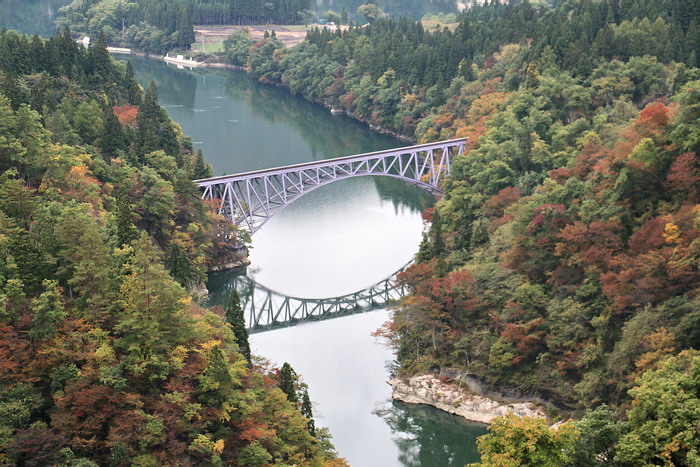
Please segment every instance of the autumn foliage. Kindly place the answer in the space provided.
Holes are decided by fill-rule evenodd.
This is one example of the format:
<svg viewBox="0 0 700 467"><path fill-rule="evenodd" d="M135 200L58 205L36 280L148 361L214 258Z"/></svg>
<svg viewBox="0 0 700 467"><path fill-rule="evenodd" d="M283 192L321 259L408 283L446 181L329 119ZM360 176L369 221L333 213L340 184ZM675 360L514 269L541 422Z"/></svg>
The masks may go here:
<svg viewBox="0 0 700 467"><path fill-rule="evenodd" d="M395 343L403 373L434 371L439 366L457 367L504 392L540 394L565 407L584 407L599 401L620 403L636 379L682 349L699 347L700 243L700 167L696 152L684 150L687 136L699 128L687 106L695 104L692 83L675 99L655 99L630 112L625 120L592 127L584 118L567 125L553 121L558 103L551 97L542 113L531 95L545 95L556 82L539 75L539 87L500 98L498 82L483 82L483 94L459 110L465 117L451 120L461 125L479 115L487 117L484 133L471 123L464 126L466 136L479 138L467 156L457 160L444 197L424 218L432 222L417 263L402 274L402 279L413 291L381 333ZM552 132L566 133L576 126L584 129L577 138L558 142ZM449 121L449 104L445 114L431 120L436 133ZM498 98L500 105L484 106L484 98ZM424 252L438 251L443 253L432 258ZM439 229L434 225L439 213Z"/></svg>

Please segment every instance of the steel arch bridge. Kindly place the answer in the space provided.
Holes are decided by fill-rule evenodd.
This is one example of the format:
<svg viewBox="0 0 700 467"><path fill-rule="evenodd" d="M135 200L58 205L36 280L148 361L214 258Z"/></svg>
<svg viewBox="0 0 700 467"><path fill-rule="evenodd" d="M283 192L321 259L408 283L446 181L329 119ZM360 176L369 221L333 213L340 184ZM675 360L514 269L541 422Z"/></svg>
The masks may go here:
<svg viewBox="0 0 700 467"><path fill-rule="evenodd" d="M241 299L241 303L249 332L254 333L293 325L308 321L324 320L386 307L395 303L408 293L408 288L396 280L396 276L412 263L408 263L389 277L365 289L341 296L326 298L303 298L290 296L277 292L262 285L247 276L238 276L229 283L228 287L235 287Z"/></svg>
<svg viewBox="0 0 700 467"><path fill-rule="evenodd" d="M287 206L310 191L338 180L357 176L376 175L388 176L404 180L432 193L441 193L440 184L450 172L454 157L464 152L467 138L451 140L318 161L199 180L194 181L204 190L202 198L210 203L214 211L226 217L240 227L246 228L252 236L264 223Z"/></svg>

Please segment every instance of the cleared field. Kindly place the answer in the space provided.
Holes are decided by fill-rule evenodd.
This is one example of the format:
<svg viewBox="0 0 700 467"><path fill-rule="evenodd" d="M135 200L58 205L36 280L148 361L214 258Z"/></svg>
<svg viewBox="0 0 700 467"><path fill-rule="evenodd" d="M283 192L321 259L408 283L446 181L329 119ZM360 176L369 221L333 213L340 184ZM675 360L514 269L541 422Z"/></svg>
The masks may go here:
<svg viewBox="0 0 700 467"><path fill-rule="evenodd" d="M307 26L301 25L265 25L243 26L201 26L195 25L195 29L196 41L193 45L193 50L199 51L203 50L210 53L223 51L223 41L233 32L237 30L248 30L251 39L255 40L259 40L263 39L265 31L275 31L276 36L288 47L293 46L303 41L306 36L306 32L313 27L324 27L324 25L311 24ZM348 26L339 26L344 30Z"/></svg>
<svg viewBox="0 0 700 467"><path fill-rule="evenodd" d="M447 27L451 31L455 30L459 23L455 22L447 23L437 20L429 19L431 20L427 20L423 19L425 20L421 20L423 27L426 31L430 31L434 30L438 25L441 29Z"/></svg>

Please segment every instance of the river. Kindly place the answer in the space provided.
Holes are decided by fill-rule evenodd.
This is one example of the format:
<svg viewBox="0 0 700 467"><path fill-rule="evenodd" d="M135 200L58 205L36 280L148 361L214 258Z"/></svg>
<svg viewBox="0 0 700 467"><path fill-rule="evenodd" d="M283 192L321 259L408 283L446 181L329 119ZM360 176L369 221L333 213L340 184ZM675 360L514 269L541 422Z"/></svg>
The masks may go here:
<svg viewBox="0 0 700 467"><path fill-rule="evenodd" d="M483 426L468 423L432 408L393 403L387 382L394 354L369 334L391 317L387 309L251 335L253 352L279 365L286 361L304 378L314 404L317 425L329 427L337 450L354 466L457 466L478 460L475 439L486 431ZM282 293L311 298L329 297L353 292L383 280L406 263L417 250L422 230L421 211L435 201L421 190L394 179L383 177L362 177L339 181L311 192L275 216L254 236L249 276L261 284ZM233 173L402 146L399 140L370 131L366 126L345 117L334 117L325 109L289 94L286 90L259 84L244 73L226 70L188 71L169 66L161 61L130 56L137 79L146 87L152 79L158 84L160 102L192 138L195 148L201 149L217 174ZM37 0L28 2L38 22L33 31L30 23L22 23L23 32L43 34L51 29L49 18L61 1ZM231 272L211 276L208 284L215 301L222 301ZM12 10L13 14L0 16L0 22L11 24L17 18L30 19L29 13ZM19 9L19 2L8 2ZM8 7L2 0L0 10Z"/></svg>
<svg viewBox="0 0 700 467"><path fill-rule="evenodd" d="M251 336L253 351L279 365L288 361L309 385L318 425L330 427L338 451L354 466L455 466L478 460L474 438L486 432L482 426L466 423L432 408L393 403L387 381L393 358L392 352L369 335L391 316L386 309L256 334ZM339 181L311 192L271 219L253 238L249 276L261 284L276 291L298 297L317 298L336 296L360 290L389 276L414 256L422 234L421 212L435 201L421 190L396 179L381 177L363 177ZM159 61L131 57L135 74L145 87L153 80L158 84L160 101L213 166L215 174L233 173L401 146L401 141L370 131L366 126L345 117L334 117L325 109L289 94L286 90L259 84L244 73L232 71L185 71ZM226 302L225 286L232 273L213 274L208 284L216 303Z"/></svg>

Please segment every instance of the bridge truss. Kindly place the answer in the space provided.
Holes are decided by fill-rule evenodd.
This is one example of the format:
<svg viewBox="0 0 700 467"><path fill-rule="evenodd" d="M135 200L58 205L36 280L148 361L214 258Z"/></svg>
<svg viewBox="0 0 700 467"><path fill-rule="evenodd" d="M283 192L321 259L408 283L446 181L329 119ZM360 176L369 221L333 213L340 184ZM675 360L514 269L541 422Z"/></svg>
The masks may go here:
<svg viewBox="0 0 700 467"><path fill-rule="evenodd" d="M380 175L399 178L434 193L439 193L442 181L450 172L452 160L465 149L466 138L457 139L319 161L200 180L195 181L204 190L202 198L211 204L213 210L233 221L236 225L246 228L252 236L272 216L303 195L317 188L341 179L359 176Z"/></svg>
<svg viewBox="0 0 700 467"><path fill-rule="evenodd" d="M328 319L390 306L408 293L408 288L396 281L396 276L405 269L406 265L390 277L360 291L332 298L302 298L288 296L270 289L256 282L248 276L238 276L231 282L231 286L235 287L241 299L241 303L248 328L251 333L292 325L307 321Z"/></svg>

